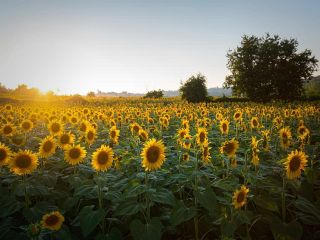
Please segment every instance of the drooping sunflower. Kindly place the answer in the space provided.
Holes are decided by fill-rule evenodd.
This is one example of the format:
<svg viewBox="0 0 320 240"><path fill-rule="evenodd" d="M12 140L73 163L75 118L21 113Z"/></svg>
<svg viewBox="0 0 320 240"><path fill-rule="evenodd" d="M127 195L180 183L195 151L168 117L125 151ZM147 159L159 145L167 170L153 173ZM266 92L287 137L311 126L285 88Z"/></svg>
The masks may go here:
<svg viewBox="0 0 320 240"><path fill-rule="evenodd" d="M86 150L78 144L79 145L67 145L64 152L64 157L67 162L72 165L76 165L80 163L84 160L84 158L86 155Z"/></svg>
<svg viewBox="0 0 320 240"><path fill-rule="evenodd" d="M281 129L280 129L279 133L280 137L280 144L283 149L287 149L290 145L291 144L292 136L291 131L289 127L285 127Z"/></svg>
<svg viewBox="0 0 320 240"><path fill-rule="evenodd" d="M251 121L250 122L251 128L254 129L259 128L259 121L258 117L252 117Z"/></svg>
<svg viewBox="0 0 320 240"><path fill-rule="evenodd" d="M25 121L22 121L20 125L21 129L25 132L27 132L31 131L34 125L32 121L28 120L23 120Z"/></svg>
<svg viewBox="0 0 320 240"><path fill-rule="evenodd" d="M5 124L2 128L1 131L3 135L9 137L7 136L12 136L15 132L16 129L14 125L10 123Z"/></svg>
<svg viewBox="0 0 320 240"><path fill-rule="evenodd" d="M41 223L43 227L53 231L56 231L60 229L64 221L65 220L63 215L58 211L54 211L49 213L48 213L43 216L42 219Z"/></svg>
<svg viewBox="0 0 320 240"><path fill-rule="evenodd" d="M46 136L48 137L44 138L40 144L39 151L39 156L43 158L47 158L51 156L55 153L57 145L56 144L55 139L51 136Z"/></svg>
<svg viewBox="0 0 320 240"><path fill-rule="evenodd" d="M75 135L70 132L65 132L61 133L58 137L58 138L57 142L59 147L64 148L68 145L72 145L74 143Z"/></svg>
<svg viewBox="0 0 320 240"><path fill-rule="evenodd" d="M259 164L259 159L260 161L259 156L258 154L259 150L255 148L253 148L252 151L252 157L251 161L254 166L260 165Z"/></svg>
<svg viewBox="0 0 320 240"><path fill-rule="evenodd" d="M262 140L263 150L265 151L269 151L269 147L270 135L269 137L270 133L270 130L263 130L262 132L261 130L262 136Z"/></svg>
<svg viewBox="0 0 320 240"><path fill-rule="evenodd" d="M139 137L141 141L145 142L148 138L149 137L148 132L141 128L141 130L140 128L138 135L139 133Z"/></svg>
<svg viewBox="0 0 320 240"><path fill-rule="evenodd" d="M109 133L109 137L112 143L117 144L119 143L118 138L119 140L120 130L118 130L116 126L114 126L110 128Z"/></svg>
<svg viewBox="0 0 320 240"><path fill-rule="evenodd" d="M223 134L228 134L229 130L229 121L225 119L224 119L220 121L220 132Z"/></svg>
<svg viewBox="0 0 320 240"><path fill-rule="evenodd" d="M162 141L163 140L158 141L155 139L151 139L145 143L144 146L143 150L141 154L142 158L143 158L142 162L142 166L146 171L150 171L158 169L161 167L165 160L165 147Z"/></svg>
<svg viewBox="0 0 320 240"><path fill-rule="evenodd" d="M113 162L113 158L114 154L112 148L108 147L110 146L103 145L95 151L92 156L92 161L91 163L93 168L97 171L105 171L111 167Z"/></svg>
<svg viewBox="0 0 320 240"><path fill-rule="evenodd" d="M1 143L0 144L0 167L8 164L10 159L12 155L12 153L10 149L10 148L5 145Z"/></svg>
<svg viewBox="0 0 320 240"><path fill-rule="evenodd" d="M19 175L24 175L32 173L37 167L38 165L38 159L36 155L30 151L28 150L20 150L20 151L14 154L12 158L9 162L9 165L10 169L14 174Z"/></svg>
<svg viewBox="0 0 320 240"><path fill-rule="evenodd" d="M50 132L53 136L59 135L62 131L63 133L63 125L58 121L56 120L54 120L50 122L49 121L48 128Z"/></svg>
<svg viewBox="0 0 320 240"><path fill-rule="evenodd" d="M197 131L196 137L196 141L199 146L202 146L205 142L206 141L208 140L208 133L206 129L201 127L199 127Z"/></svg>
<svg viewBox="0 0 320 240"><path fill-rule="evenodd" d="M230 159L231 158L235 157L236 152L239 146L239 142L233 138L233 139L229 141L225 141L220 148L220 153L223 154L227 155Z"/></svg>
<svg viewBox="0 0 320 240"><path fill-rule="evenodd" d="M304 152L296 150L294 151L293 151L288 155L287 159L284 163L285 168L286 170L286 174L289 179L294 179L298 178L301 174L301 171L304 170L307 164L307 159L308 157Z"/></svg>
<svg viewBox="0 0 320 240"><path fill-rule="evenodd" d="M96 129L94 127L90 126L89 126L86 131L85 134L85 139L88 144L91 145L94 143L96 136Z"/></svg>
<svg viewBox="0 0 320 240"><path fill-rule="evenodd" d="M249 190L246 186L242 185L241 188L236 190L233 195L232 202L233 205L235 209L237 209L243 207L247 202L247 197Z"/></svg>

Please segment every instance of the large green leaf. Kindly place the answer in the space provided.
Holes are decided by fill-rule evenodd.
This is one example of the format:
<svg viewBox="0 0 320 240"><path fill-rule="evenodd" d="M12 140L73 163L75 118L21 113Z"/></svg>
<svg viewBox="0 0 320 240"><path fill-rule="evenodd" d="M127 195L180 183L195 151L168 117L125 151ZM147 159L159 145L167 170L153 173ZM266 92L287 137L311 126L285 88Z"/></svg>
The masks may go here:
<svg viewBox="0 0 320 240"><path fill-rule="evenodd" d="M159 218L152 218L150 222L151 223L144 224L138 219L134 219L130 224L130 231L134 240L150 240L148 239L156 240L160 240L162 235L162 226L161 222Z"/></svg>
<svg viewBox="0 0 320 240"><path fill-rule="evenodd" d="M173 225L178 225L183 222L187 221L196 215L196 209L193 207L189 207L191 208L186 207L183 201L179 201L174 207L172 213L170 217L170 220Z"/></svg>
<svg viewBox="0 0 320 240"><path fill-rule="evenodd" d="M155 193L154 191L151 195L150 193L150 197L152 201L164 204L167 204L172 206L176 204L176 200L174 196L170 190L163 188L159 189L157 189Z"/></svg>
<svg viewBox="0 0 320 240"><path fill-rule="evenodd" d="M276 202L269 196L266 194L262 194L264 195L260 195L254 196L253 200L255 204L264 209L275 212L279 212L278 206Z"/></svg>
<svg viewBox="0 0 320 240"><path fill-rule="evenodd" d="M301 239L302 235L302 227L299 222L295 221L290 222L289 224L283 223L277 218L275 217L273 217L271 224L271 229L275 240L297 240Z"/></svg>
<svg viewBox="0 0 320 240"><path fill-rule="evenodd" d="M105 216L105 212L103 209L93 210L94 208L93 204L92 206L87 206L83 207L79 214L80 220L80 224L82 232L82 233L86 238L92 231L96 230L95 229Z"/></svg>
<svg viewBox="0 0 320 240"><path fill-rule="evenodd" d="M211 213L214 213L215 209L216 211L217 204L217 200L215 192L210 188L207 188L203 191L194 191L194 196L197 197L198 201L200 204L202 206Z"/></svg>

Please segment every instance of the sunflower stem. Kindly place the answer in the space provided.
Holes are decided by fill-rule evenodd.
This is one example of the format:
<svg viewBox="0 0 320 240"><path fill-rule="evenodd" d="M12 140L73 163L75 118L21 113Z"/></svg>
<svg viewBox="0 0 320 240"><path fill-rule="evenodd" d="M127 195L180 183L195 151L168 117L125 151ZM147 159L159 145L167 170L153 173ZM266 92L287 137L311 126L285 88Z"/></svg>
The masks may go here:
<svg viewBox="0 0 320 240"><path fill-rule="evenodd" d="M286 220L286 214L285 199L285 188L286 184L285 177L284 174L282 179L283 179L282 183L283 181L282 188L282 221L285 222Z"/></svg>
<svg viewBox="0 0 320 240"><path fill-rule="evenodd" d="M103 209L103 203L102 186L100 172L98 172L97 175L98 191L98 195L99 207L102 211ZM105 216L102 221L102 232L104 236L105 234Z"/></svg>
<svg viewBox="0 0 320 240"><path fill-rule="evenodd" d="M199 230L198 226L199 222L198 216L198 212L197 208L198 202L197 196L194 196L195 205L196 213L194 219L195 236L195 239L198 240L199 240ZM195 190L197 193L198 189L198 161L199 153L197 150L196 154L196 158L195 171Z"/></svg>
<svg viewBox="0 0 320 240"><path fill-rule="evenodd" d="M147 222L150 223L150 206L149 191L149 178L148 171L145 172L145 176L146 192L146 198L147 214Z"/></svg>

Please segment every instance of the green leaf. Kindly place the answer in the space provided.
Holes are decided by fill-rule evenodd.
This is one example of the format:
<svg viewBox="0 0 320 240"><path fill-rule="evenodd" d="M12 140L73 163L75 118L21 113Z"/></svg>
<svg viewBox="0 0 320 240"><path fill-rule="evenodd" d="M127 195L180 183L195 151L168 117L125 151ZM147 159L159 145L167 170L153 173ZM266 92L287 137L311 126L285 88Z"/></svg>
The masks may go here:
<svg viewBox="0 0 320 240"><path fill-rule="evenodd" d="M162 235L162 226L161 222L159 218L152 218L150 222L151 223L144 224L138 219L134 219L130 224L130 231L134 240L150 240L148 239L156 240L160 240Z"/></svg>
<svg viewBox="0 0 320 240"><path fill-rule="evenodd" d="M137 213L144 208L142 204L137 202L136 199L129 199L119 204L115 211L114 215L117 216L128 216L133 215Z"/></svg>
<svg viewBox="0 0 320 240"><path fill-rule="evenodd" d="M155 192L151 194L150 195L151 200L158 203L167 204L171 206L175 205L176 201L175 197L174 196L171 191L164 188L160 188L162 189L157 189L156 192Z"/></svg>
<svg viewBox="0 0 320 240"><path fill-rule="evenodd" d="M295 221L291 221L293 222L289 223L290 224L282 223L279 218L273 217L271 223L271 229L275 240L297 240L301 239L302 234L303 230L302 227L299 222Z"/></svg>
<svg viewBox="0 0 320 240"><path fill-rule="evenodd" d="M253 200L255 204L264 209L275 212L279 212L278 206L274 200L269 196L265 194L261 195L254 196Z"/></svg>
<svg viewBox="0 0 320 240"><path fill-rule="evenodd" d="M189 208L184 205L183 201L179 201L174 207L174 208L170 217L170 220L173 225L178 225L183 222L187 221L196 215L196 209L193 207Z"/></svg>
<svg viewBox="0 0 320 240"><path fill-rule="evenodd" d="M11 215L20 210L23 206L23 204L17 201L16 201L14 197L6 196L1 196L0 203L0 218L4 218Z"/></svg>
<svg viewBox="0 0 320 240"><path fill-rule="evenodd" d="M304 198L300 197L298 197L298 198L294 203L295 207L299 210L297 213L297 214L302 221L306 224L311 225L319 225L320 223L320 209L308 200Z"/></svg>
<svg viewBox="0 0 320 240"><path fill-rule="evenodd" d="M94 230L103 219L105 215L105 211L103 209L99 209L95 211L93 210L94 208L93 204L92 206L84 206L79 214L80 218L80 224L83 235L86 237Z"/></svg>
<svg viewBox="0 0 320 240"><path fill-rule="evenodd" d="M194 191L194 196L197 197L198 201L199 201L200 205L207 209L210 213L214 213L215 209L216 211L217 204L217 200L215 192L210 188L206 188L203 192L198 191Z"/></svg>

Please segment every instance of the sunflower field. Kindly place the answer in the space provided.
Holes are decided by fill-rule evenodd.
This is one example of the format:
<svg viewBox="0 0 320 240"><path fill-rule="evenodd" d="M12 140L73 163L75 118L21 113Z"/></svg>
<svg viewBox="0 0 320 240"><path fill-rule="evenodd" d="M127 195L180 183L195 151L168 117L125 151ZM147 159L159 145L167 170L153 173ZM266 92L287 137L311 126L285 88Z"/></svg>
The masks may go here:
<svg viewBox="0 0 320 240"><path fill-rule="evenodd" d="M226 103L190 104L180 101L151 101L142 99L107 102L90 102L86 105L76 104L8 104L0 106L0 239L140 239L293 239L320 239L320 104L315 102L286 104Z"/></svg>

